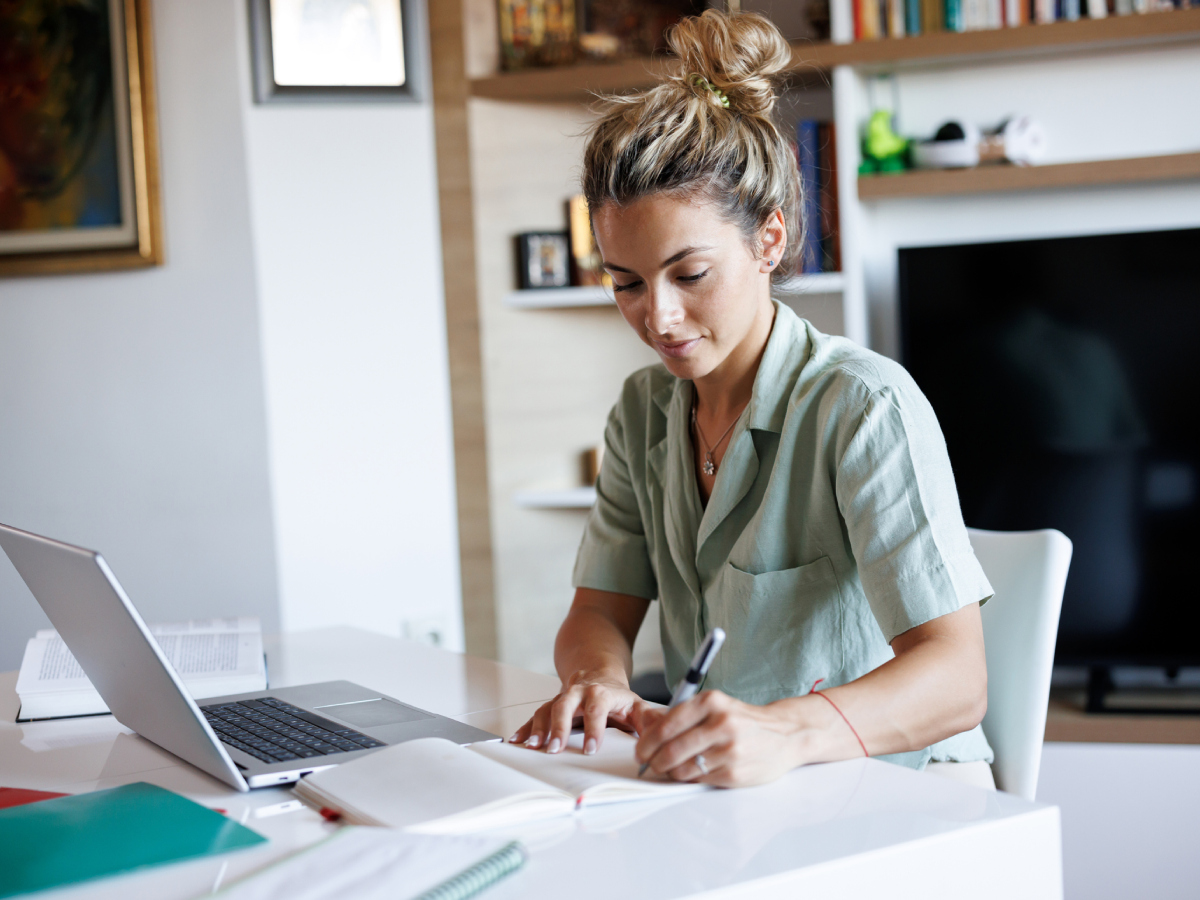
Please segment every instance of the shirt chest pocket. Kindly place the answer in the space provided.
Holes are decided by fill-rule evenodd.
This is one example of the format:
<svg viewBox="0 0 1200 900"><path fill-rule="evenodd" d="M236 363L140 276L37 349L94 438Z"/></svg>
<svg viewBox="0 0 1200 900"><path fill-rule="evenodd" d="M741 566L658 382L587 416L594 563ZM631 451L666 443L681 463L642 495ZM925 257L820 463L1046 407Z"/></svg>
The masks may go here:
<svg viewBox="0 0 1200 900"><path fill-rule="evenodd" d="M727 563L717 586L706 595L709 624L726 629L726 646L715 662L705 687L717 688L749 703L764 703L809 692L815 680L833 678L843 666L843 605L835 572L829 557L823 557L806 565L754 575Z"/></svg>

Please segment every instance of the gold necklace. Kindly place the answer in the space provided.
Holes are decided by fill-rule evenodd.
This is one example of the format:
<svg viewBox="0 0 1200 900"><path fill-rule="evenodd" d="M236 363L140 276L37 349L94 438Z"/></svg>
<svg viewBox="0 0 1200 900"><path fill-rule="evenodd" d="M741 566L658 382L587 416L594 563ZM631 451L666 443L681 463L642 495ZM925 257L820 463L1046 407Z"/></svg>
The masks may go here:
<svg viewBox="0 0 1200 900"><path fill-rule="evenodd" d="M741 410L715 444L709 445L698 423L696 402L694 402L691 411L691 423L704 448L704 458L701 469L705 476L714 476L717 471L717 465L714 459L713 455L729 434L741 417Z"/></svg>

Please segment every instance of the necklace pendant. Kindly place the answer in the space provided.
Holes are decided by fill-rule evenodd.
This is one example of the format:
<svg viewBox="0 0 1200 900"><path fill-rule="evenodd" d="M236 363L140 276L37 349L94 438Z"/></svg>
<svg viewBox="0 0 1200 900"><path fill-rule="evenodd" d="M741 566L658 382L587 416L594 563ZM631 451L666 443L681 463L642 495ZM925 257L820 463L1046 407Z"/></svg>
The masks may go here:
<svg viewBox="0 0 1200 900"><path fill-rule="evenodd" d="M705 476L713 476L716 472L716 466L713 460L711 453L706 453L702 466L702 471Z"/></svg>

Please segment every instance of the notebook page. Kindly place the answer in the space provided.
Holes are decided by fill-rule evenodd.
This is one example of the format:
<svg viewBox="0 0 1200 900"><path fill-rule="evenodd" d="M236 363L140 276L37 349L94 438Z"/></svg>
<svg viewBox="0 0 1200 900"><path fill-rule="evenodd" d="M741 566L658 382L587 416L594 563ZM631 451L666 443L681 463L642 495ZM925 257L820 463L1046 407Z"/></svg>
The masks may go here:
<svg viewBox="0 0 1200 900"><path fill-rule="evenodd" d="M637 779L639 766L634 755L636 738L620 730L608 728L599 752L589 757L582 753L583 734L572 734L565 750L558 754L551 754L511 744L492 743L471 745L472 751L559 788L588 805L694 792L707 790L707 786L675 782L656 776L648 770L644 779Z"/></svg>
<svg viewBox="0 0 1200 900"><path fill-rule="evenodd" d="M416 897L454 877L502 848L505 840L480 837L437 837L403 834L390 830L371 828L343 828L328 839L240 881L217 894L221 900L275 900L284 896L290 900L322 900L333 897L353 898L357 900L401 900Z"/></svg>
<svg viewBox="0 0 1200 900"><path fill-rule="evenodd" d="M574 808L573 797L516 770L499 765L446 739L428 738L404 742L304 778L294 791L311 804L340 810L354 824L376 824L420 833L464 833L556 815L569 814Z"/></svg>

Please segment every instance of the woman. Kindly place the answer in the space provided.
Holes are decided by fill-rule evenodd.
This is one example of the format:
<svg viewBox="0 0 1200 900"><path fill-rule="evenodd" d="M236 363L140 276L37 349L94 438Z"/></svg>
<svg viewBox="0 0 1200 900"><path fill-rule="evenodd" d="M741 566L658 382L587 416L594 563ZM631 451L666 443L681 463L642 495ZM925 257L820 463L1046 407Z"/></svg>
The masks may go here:
<svg viewBox="0 0 1200 900"><path fill-rule="evenodd" d="M608 723L638 733L637 756L658 774L729 787L766 782L799 765L871 754L920 769L930 762L954 762L959 775L989 785L991 751L979 727L986 705L986 673L979 607L992 593L967 540L942 435L928 402L902 367L845 340L824 335L771 298L771 283L790 274L796 261L799 188L793 147L773 124L774 78L790 63L790 48L763 17L710 12L681 22L669 37L680 71L647 93L612 100L590 133L582 176L597 242L623 318L663 362L630 377L608 421L604 462L574 573L575 599L556 641L556 663L564 688L510 739L559 753L577 719L583 722L585 752L596 752ZM651 603L658 599L667 680L676 683L708 629L719 625L729 634L699 696L667 712L630 692L631 647Z"/></svg>

